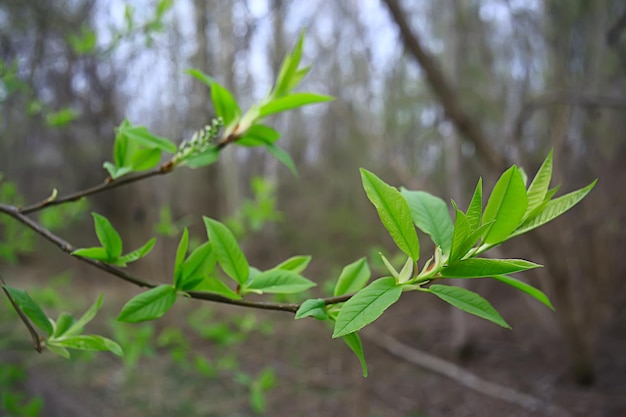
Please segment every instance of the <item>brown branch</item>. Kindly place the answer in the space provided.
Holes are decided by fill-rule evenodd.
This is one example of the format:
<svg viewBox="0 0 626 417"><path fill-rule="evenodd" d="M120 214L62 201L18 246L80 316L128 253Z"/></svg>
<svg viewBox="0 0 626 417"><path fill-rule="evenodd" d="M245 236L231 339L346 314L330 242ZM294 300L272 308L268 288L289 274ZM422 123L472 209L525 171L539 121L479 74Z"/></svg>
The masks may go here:
<svg viewBox="0 0 626 417"><path fill-rule="evenodd" d="M24 324L32 338L33 342L34 348L38 353L43 353L43 348L42 339L37 332L26 315L18 305L13 298L10 293L6 288L6 283L0 275L0 282L2 285L2 289L17 313L20 319Z"/></svg>
<svg viewBox="0 0 626 417"><path fill-rule="evenodd" d="M190 298L257 309L281 311L295 313L302 304L296 303L280 303L260 301L242 300L235 300L213 293L194 291L190 291L188 294ZM12 217L40 235L52 243L66 253L71 254L75 249L71 244L39 224L25 215L16 207L3 204L0 204L0 211ZM76 259L108 273L124 281L143 288L155 288L157 285L133 276L122 270L106 263L87 258L76 256ZM344 302L351 298L353 294L324 298L324 302L328 305Z"/></svg>
<svg viewBox="0 0 626 417"><path fill-rule="evenodd" d="M492 169L499 171L505 168L505 159L489 142L479 125L473 122L460 106L460 100L441 70L436 61L422 46L417 35L412 30L397 0L382 0L387 6L400 31L401 35L408 50L418 62L425 74L428 84L435 95L439 100L447 116L451 120L457 131L471 141Z"/></svg>
<svg viewBox="0 0 626 417"><path fill-rule="evenodd" d="M372 325L362 332L367 339L391 354L403 360L449 378L464 386L480 393L496 399L517 405L531 412L540 412L546 416L565 417L571 416L568 412L556 405L548 403L538 398L498 384L485 380L453 363L434 356L406 345L385 333L377 331Z"/></svg>
<svg viewBox="0 0 626 417"><path fill-rule="evenodd" d="M512 141L517 142L521 141L525 124L537 111L554 105L565 104L580 106L590 108L607 108L617 110L626 109L626 98L604 96L596 94L591 94L579 93L572 91L549 91L531 99L524 104L516 117L512 134Z"/></svg>

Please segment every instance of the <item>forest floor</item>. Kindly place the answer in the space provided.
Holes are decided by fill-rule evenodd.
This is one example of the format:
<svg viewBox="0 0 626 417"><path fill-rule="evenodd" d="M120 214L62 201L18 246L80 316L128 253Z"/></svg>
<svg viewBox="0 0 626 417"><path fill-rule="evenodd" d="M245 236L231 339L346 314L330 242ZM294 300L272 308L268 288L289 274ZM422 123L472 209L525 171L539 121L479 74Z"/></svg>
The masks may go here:
<svg viewBox="0 0 626 417"><path fill-rule="evenodd" d="M423 369L389 353L365 335L363 339L370 375L363 379L359 362L341 341L331 340L327 325L311 319L296 321L286 313L250 311L228 306L201 305L191 300L183 300L154 327L147 325L113 329L109 323L100 320L91 330L113 338L122 337L143 353L134 364L131 356L124 361L107 353L78 355L70 362L47 353L41 356L34 352L0 352L4 361L27 364L28 376L22 387L30 395L43 396L45 403L43 417L174 416L255 416L254 407L265 406L265 415L278 416L419 417L502 416L549 416L543 409L532 412L517 405L481 394L437 373ZM575 384L568 370L568 352L560 338L532 312L523 295L480 284L477 291L489 298L512 325L514 330L506 330L485 321L471 317L467 320L473 344L472 356L456 365L490 382L519 391L566 410L573 417L626 417L626 306L623 287L612 318L601 332L597 348L596 379L593 385L584 387ZM375 323L376 329L411 347L451 361L451 339L450 310L440 302L420 294L410 294L389 310ZM95 300L97 293L104 292L106 302L101 317L114 317L120 306L136 292L121 284L98 285L100 275L94 272L79 289L83 300ZM251 382L267 368L275 375L275 384L268 383L268 391L251 389ZM76 297L77 287L58 289ZM155 349L143 348L142 334ZM241 337L232 337L231 329L242 329ZM31 271L29 277L36 280L42 273ZM88 306L73 306L76 315ZM181 326L182 339L174 328Z"/></svg>

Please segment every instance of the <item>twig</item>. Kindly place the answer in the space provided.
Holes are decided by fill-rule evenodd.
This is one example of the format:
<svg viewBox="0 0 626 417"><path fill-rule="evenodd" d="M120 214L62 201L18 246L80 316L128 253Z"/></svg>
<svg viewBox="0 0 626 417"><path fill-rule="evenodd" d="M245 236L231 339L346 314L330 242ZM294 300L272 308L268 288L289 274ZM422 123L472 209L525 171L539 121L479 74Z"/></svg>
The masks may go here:
<svg viewBox="0 0 626 417"><path fill-rule="evenodd" d="M259 301L243 300L235 300L213 293L194 291L190 291L188 294L190 298L257 309L281 311L295 313L302 304L296 303L280 303ZM66 253L71 254L75 249L71 244L39 224L27 216L20 212L19 208L3 204L0 204L0 212L3 212L17 220L49 241ZM122 280L144 288L154 288L158 284L151 283L135 277L120 269L106 263L87 258L76 256L76 259L108 273ZM351 298L353 294L349 294L336 297L330 297L322 299L328 305L344 302Z"/></svg>
<svg viewBox="0 0 626 417"><path fill-rule="evenodd" d="M15 301L8 290L5 287L6 283L0 275L0 282L2 285L2 289L20 318L24 324L31 336L33 341L34 348L38 353L42 353L43 350L42 339L34 328L29 319Z"/></svg>
<svg viewBox="0 0 626 417"><path fill-rule="evenodd" d="M474 374L450 362L403 344L396 339L370 326L362 333L367 339L385 350L389 353L403 360L449 378L460 384L473 390L496 399L517 405L531 412L540 412L546 416L563 417L570 417L570 413L556 405L548 403L538 398L498 384L485 380Z"/></svg>

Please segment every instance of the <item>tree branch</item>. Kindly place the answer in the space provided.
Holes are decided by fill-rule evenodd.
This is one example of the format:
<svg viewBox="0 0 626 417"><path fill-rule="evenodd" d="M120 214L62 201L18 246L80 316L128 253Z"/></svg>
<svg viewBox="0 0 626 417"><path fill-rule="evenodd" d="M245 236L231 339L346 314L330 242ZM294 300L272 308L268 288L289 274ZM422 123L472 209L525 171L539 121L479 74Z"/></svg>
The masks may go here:
<svg viewBox="0 0 626 417"><path fill-rule="evenodd" d="M13 298L8 290L4 287L6 283L0 275L0 282L2 285L2 289L17 313L20 319L24 324L32 338L33 342L34 348L38 353L43 353L43 348L42 339L37 332L26 315L22 310L17 304Z"/></svg>
<svg viewBox="0 0 626 417"><path fill-rule="evenodd" d="M300 303L280 303L260 301L243 300L235 300L213 293L194 291L187 292L190 298L257 309L281 311L295 313L301 305ZM64 252L71 255L75 248L68 242L63 239L22 213L19 208L12 206L0 203L0 211L12 217L40 235L52 243ZM124 281L143 288L154 288L158 284L151 283L135 277L120 269L106 263L87 258L76 256L76 259L108 273ZM323 298L326 305L341 303L346 301L354 295L351 294L334 297Z"/></svg>
<svg viewBox="0 0 626 417"><path fill-rule="evenodd" d="M505 166L505 161L503 157L490 143L478 124L473 122L460 106L460 100L435 60L421 45L418 37L411 29L397 0L382 0L387 6L400 31L401 35L408 50L418 62L425 74L428 84L435 95L439 100L447 116L452 122L457 130L474 144L476 148L493 170L502 170Z"/></svg>

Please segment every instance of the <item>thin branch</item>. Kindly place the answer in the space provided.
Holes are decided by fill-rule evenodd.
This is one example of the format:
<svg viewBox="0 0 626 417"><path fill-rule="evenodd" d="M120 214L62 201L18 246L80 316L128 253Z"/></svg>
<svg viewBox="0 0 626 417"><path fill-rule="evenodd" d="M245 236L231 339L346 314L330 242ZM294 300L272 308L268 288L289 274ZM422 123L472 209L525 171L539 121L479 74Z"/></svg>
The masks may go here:
<svg viewBox="0 0 626 417"><path fill-rule="evenodd" d="M434 356L406 345L394 338L370 326L362 333L367 339L385 350L389 353L403 360L449 378L466 387L493 398L517 405L531 412L540 412L546 416L563 417L569 417L570 413L554 404L548 403L538 398L498 384L485 380L453 363Z"/></svg>
<svg viewBox="0 0 626 417"><path fill-rule="evenodd" d="M26 315L18 305L13 298L10 293L5 287L6 283L0 275L0 281L3 290L21 320L24 324L32 338L33 342L34 348L38 353L42 353L43 350L42 339L37 332Z"/></svg>
<svg viewBox="0 0 626 417"><path fill-rule="evenodd" d="M302 304L296 303L280 303L260 301L243 300L235 300L217 294L205 292L191 291L187 293L190 298L257 309L281 311L295 313ZM12 217L40 235L52 243L66 253L71 255L75 248L71 244L25 215L16 207L3 204L0 204L0 211ZM99 261L87 258L76 256L76 259L108 273L124 281L143 288L155 288L157 285L133 276L123 270ZM353 294L324 298L324 302L328 305L344 302L351 298Z"/></svg>

